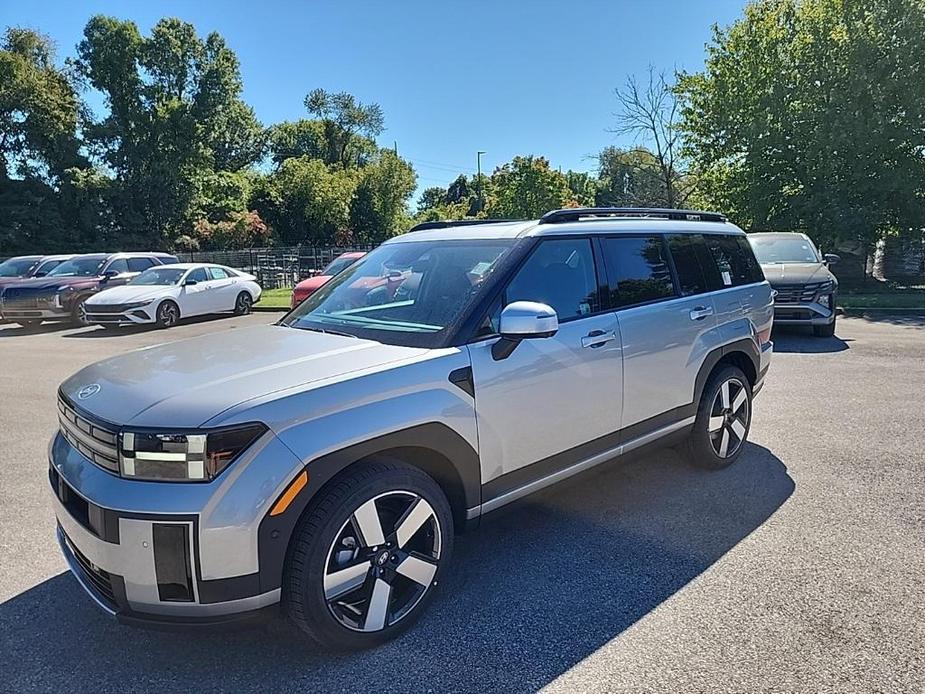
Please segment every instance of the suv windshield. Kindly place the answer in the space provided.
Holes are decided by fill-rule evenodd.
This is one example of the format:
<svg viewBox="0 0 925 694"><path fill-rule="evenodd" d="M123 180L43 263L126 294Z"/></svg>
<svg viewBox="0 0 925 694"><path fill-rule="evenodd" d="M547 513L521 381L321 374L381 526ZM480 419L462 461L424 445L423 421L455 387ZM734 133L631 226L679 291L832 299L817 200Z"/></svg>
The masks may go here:
<svg viewBox="0 0 925 694"><path fill-rule="evenodd" d="M432 335L446 329L460 316L513 243L508 240L435 241L390 243L379 247L326 284L280 322L291 327L341 333L386 342L432 346L437 342L433 339L409 339L409 335Z"/></svg>
<svg viewBox="0 0 925 694"><path fill-rule="evenodd" d="M782 235L778 237L768 235L764 236L749 236L749 240L760 264L805 263L816 263L820 262L817 252L810 241L800 236Z"/></svg>
<svg viewBox="0 0 925 694"><path fill-rule="evenodd" d="M328 276L335 276L360 259L356 257L339 257L335 259L325 267L321 274Z"/></svg>
<svg viewBox="0 0 925 694"><path fill-rule="evenodd" d="M33 258L23 259L12 258L0 263L0 277L18 277L25 276L30 270L37 263L37 259Z"/></svg>
<svg viewBox="0 0 925 694"><path fill-rule="evenodd" d="M76 258L62 263L52 270L47 276L74 276L87 277L98 276L105 262L106 257L95 256Z"/></svg>
<svg viewBox="0 0 925 694"><path fill-rule="evenodd" d="M160 267L146 270L129 282L132 285L172 285L177 284L186 271L185 269L169 268Z"/></svg>

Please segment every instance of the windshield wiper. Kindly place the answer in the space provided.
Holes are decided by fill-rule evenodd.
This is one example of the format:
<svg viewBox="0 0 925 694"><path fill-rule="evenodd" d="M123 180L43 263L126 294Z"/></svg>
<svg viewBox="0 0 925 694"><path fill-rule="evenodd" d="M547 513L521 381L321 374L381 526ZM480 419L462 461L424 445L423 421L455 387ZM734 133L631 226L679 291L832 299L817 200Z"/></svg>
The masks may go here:
<svg viewBox="0 0 925 694"><path fill-rule="evenodd" d="M349 333L340 331L310 327L302 327L290 324L285 324L289 327L297 329L339 336L350 337L358 339L357 336Z"/></svg>

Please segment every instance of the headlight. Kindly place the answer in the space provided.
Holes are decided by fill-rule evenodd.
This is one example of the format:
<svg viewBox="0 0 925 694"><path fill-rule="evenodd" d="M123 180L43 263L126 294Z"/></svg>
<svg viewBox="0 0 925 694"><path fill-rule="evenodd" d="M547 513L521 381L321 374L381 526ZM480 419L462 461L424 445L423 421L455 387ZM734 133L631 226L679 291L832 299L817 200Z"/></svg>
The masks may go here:
<svg viewBox="0 0 925 694"><path fill-rule="evenodd" d="M189 482L210 481L218 475L267 430L265 425L257 423L215 430L191 433L177 433L123 432L120 438L120 468L122 477L145 480Z"/></svg>
<svg viewBox="0 0 925 694"><path fill-rule="evenodd" d="M122 306L125 311L144 307L149 305L153 300L149 300L147 301L141 301L125 304Z"/></svg>
<svg viewBox="0 0 925 694"><path fill-rule="evenodd" d="M831 308L831 294L824 294L818 296L816 300L817 303L827 308Z"/></svg>

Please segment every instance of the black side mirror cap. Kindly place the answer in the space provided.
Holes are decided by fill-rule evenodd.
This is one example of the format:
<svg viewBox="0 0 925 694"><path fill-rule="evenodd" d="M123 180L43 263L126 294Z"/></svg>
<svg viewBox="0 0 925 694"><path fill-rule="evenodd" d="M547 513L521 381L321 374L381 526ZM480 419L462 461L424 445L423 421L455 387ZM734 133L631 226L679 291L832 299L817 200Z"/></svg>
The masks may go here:
<svg viewBox="0 0 925 694"><path fill-rule="evenodd" d="M840 255L828 253L823 256L825 264L833 265L837 263L841 260Z"/></svg>

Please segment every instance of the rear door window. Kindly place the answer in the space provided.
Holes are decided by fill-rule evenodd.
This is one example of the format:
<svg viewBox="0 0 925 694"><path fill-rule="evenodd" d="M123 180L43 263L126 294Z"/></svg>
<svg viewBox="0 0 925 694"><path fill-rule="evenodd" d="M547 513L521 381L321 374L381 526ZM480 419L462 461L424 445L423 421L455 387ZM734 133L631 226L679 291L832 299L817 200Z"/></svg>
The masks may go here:
<svg viewBox="0 0 925 694"><path fill-rule="evenodd" d="M670 253L674 263L680 292L682 296L689 296L704 293L710 290L704 272L698 246L703 248L703 237L698 234L674 234L667 237Z"/></svg>
<svg viewBox="0 0 925 694"><path fill-rule="evenodd" d="M155 263L152 259L145 257L133 257L127 259L128 270L131 272L141 272L153 266Z"/></svg>
<svg viewBox="0 0 925 694"><path fill-rule="evenodd" d="M604 259L610 283L610 305L617 308L646 303L676 296L668 260L667 251L661 235L633 236L610 237L602 240Z"/></svg>

